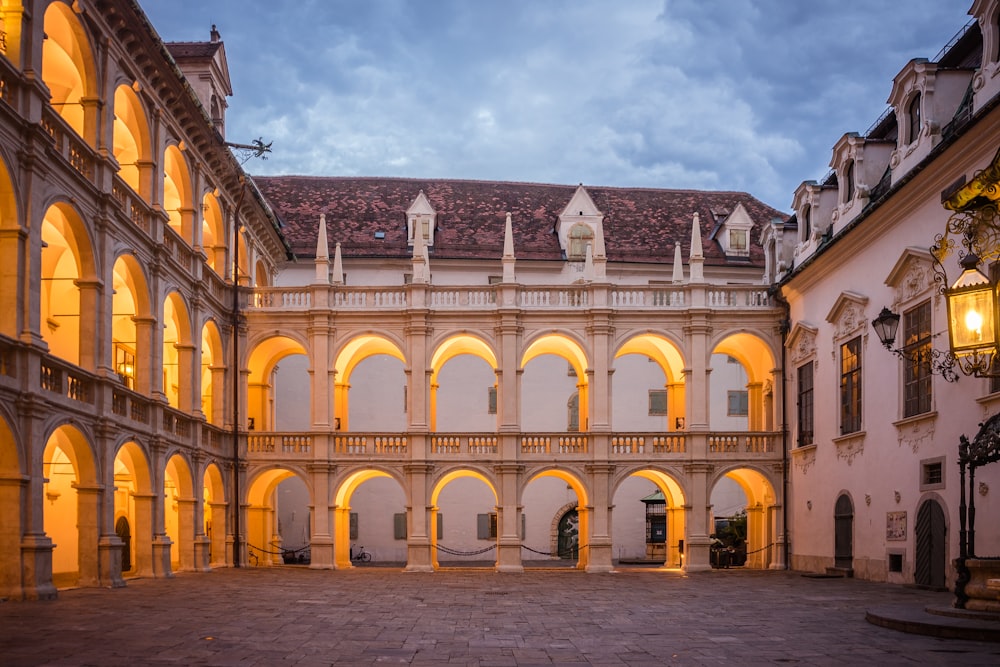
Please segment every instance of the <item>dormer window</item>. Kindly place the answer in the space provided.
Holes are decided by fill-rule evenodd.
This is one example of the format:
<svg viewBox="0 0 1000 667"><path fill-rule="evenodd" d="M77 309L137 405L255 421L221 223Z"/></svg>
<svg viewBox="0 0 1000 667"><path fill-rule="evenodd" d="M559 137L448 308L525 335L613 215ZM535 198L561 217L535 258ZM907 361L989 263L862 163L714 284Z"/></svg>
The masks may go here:
<svg viewBox="0 0 1000 667"><path fill-rule="evenodd" d="M921 93L915 93L907 108L908 120L908 128L907 143L912 144L919 138L921 123Z"/></svg>
<svg viewBox="0 0 1000 667"><path fill-rule="evenodd" d="M801 217L800 215L800 220L802 228L802 235L801 240L804 242L808 242L811 236L812 230L812 215L811 206L807 204L803 207Z"/></svg>
<svg viewBox="0 0 1000 667"><path fill-rule="evenodd" d="M736 255L748 255L749 253L747 234L746 230L738 229L732 229L729 233L729 254Z"/></svg>
<svg viewBox="0 0 1000 667"><path fill-rule="evenodd" d="M576 224L570 230L568 240L567 259L572 260L581 260L585 259L586 253L586 247L593 244L594 237L594 233L591 227L585 224Z"/></svg>
<svg viewBox="0 0 1000 667"><path fill-rule="evenodd" d="M844 203L849 203L854 199L855 193L855 162L852 160L847 163L844 172L844 185L843 189L844 195Z"/></svg>
<svg viewBox="0 0 1000 667"><path fill-rule="evenodd" d="M420 191L406 213L407 217L407 234L408 244L413 246L416 233L422 234L424 246L430 247L434 245L434 240L436 213L423 191Z"/></svg>

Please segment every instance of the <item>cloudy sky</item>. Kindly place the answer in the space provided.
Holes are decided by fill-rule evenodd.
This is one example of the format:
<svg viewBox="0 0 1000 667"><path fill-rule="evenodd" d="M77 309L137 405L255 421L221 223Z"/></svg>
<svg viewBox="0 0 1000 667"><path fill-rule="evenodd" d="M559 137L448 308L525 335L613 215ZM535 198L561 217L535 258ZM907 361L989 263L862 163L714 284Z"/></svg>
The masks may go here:
<svg viewBox="0 0 1000 667"><path fill-rule="evenodd" d="M243 143L258 137L274 142L271 158L246 164L251 173L429 177L648 187L742 190L787 211L797 184L826 174L833 144L847 131L864 132L886 107L892 79L911 57L932 58L968 22L969 0L419 0L139 0L154 26L165 41L207 41L214 22L225 44L235 93L228 112L227 139Z"/></svg>

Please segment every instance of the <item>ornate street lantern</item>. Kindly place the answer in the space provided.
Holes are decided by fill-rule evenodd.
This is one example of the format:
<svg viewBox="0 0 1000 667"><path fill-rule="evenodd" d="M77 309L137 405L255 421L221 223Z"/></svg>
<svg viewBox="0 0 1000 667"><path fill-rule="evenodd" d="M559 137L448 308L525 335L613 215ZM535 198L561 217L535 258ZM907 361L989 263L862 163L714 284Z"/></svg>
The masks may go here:
<svg viewBox="0 0 1000 667"><path fill-rule="evenodd" d="M947 303L950 345L952 353L959 358L968 357L995 356L997 347L996 290L990 279L978 269L979 259L974 253L970 253L961 260L963 272L953 285L945 291Z"/></svg>

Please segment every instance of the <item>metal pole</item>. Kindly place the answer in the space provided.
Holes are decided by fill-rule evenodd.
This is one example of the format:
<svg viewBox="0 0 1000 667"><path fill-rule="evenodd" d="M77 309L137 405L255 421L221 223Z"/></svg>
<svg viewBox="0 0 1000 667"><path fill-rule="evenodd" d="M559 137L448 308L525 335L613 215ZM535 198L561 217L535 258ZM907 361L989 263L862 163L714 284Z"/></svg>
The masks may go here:
<svg viewBox="0 0 1000 667"><path fill-rule="evenodd" d="M233 272L232 276L233 288L232 333L232 405L233 465L233 491L234 531L233 564L235 568L241 567L241 502L240 479L240 447L239 434L240 418L239 407L240 399L239 347L238 343L240 319L239 288L239 215L246 188L245 177L240 176L241 187L233 217Z"/></svg>

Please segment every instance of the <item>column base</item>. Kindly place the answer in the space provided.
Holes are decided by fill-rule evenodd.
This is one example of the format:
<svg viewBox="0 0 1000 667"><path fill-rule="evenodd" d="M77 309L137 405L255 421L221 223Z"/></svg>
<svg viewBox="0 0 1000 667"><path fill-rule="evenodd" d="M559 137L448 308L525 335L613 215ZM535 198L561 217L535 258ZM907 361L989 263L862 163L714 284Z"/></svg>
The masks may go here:
<svg viewBox="0 0 1000 667"><path fill-rule="evenodd" d="M153 576L159 578L171 578L174 576L171 564L171 552L172 542L169 537L164 535L154 537L152 546L153 558Z"/></svg>
<svg viewBox="0 0 1000 667"><path fill-rule="evenodd" d="M48 600L57 598L57 591L52 580L52 551L55 547L50 538L43 534L36 535L25 535L21 543L23 583L21 588L23 599L28 600Z"/></svg>
<svg viewBox="0 0 1000 667"><path fill-rule="evenodd" d="M345 569L338 566L335 560L334 542L331 536L313 536L310 545L310 562L309 569L316 569L326 570L335 569ZM348 562L347 567L351 567Z"/></svg>
<svg viewBox="0 0 1000 667"><path fill-rule="evenodd" d="M206 572L212 570L209 563L211 546L210 540L207 536L203 535L195 538L194 545L194 571Z"/></svg>
<svg viewBox="0 0 1000 667"><path fill-rule="evenodd" d="M99 584L113 588L125 587L125 582L122 576L121 565L123 543L117 535L108 535L99 539L98 550Z"/></svg>
<svg viewBox="0 0 1000 667"><path fill-rule="evenodd" d="M405 571L410 572L435 572L436 566L432 554L431 545L422 538L419 542L408 542L407 547L407 563L405 567Z"/></svg>

